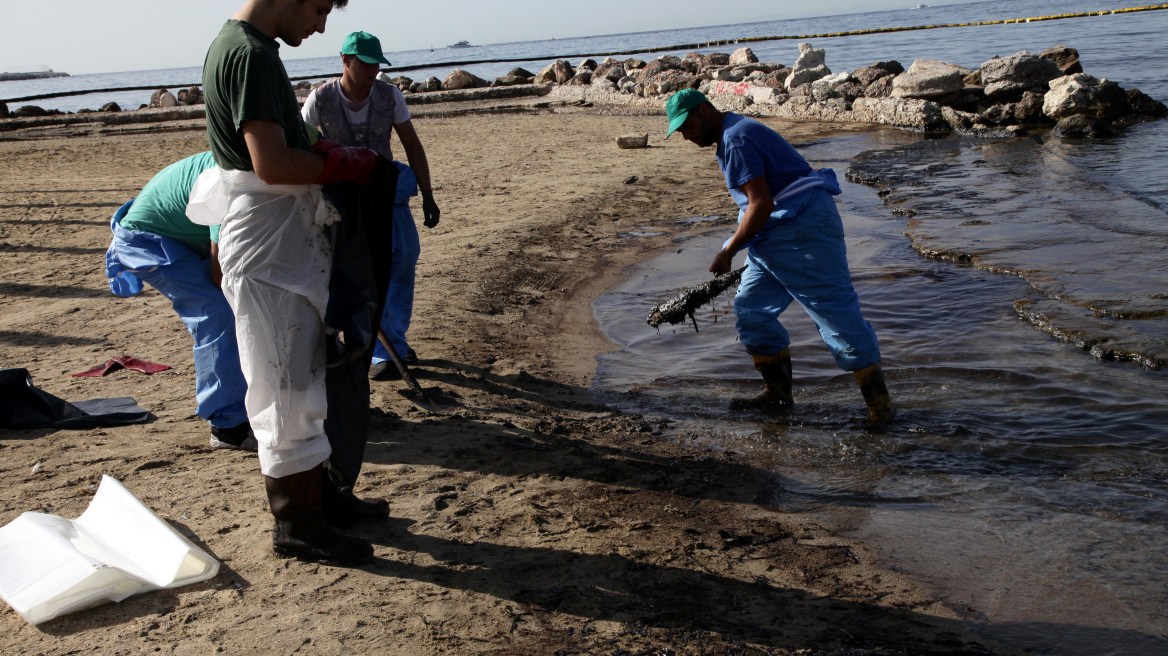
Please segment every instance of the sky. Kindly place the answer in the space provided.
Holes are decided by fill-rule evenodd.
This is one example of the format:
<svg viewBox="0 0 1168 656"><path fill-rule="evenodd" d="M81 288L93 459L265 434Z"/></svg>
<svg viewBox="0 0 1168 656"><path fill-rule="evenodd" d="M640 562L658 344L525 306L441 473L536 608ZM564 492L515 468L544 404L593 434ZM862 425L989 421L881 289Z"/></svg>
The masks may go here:
<svg viewBox="0 0 1168 656"><path fill-rule="evenodd" d="M709 0L596 0L586 3L551 4L543 0L509 0L503 3L466 0L425 0L418 2L379 0L350 0L348 7L330 14L325 34L314 35L297 48L281 49L286 60L336 55L344 35L360 29L377 35L387 51L441 47L462 40L483 44L611 34L786 19L914 7L916 3L908 0L818 0L812 3L741 0L721 5L715 14ZM223 24L244 4L244 0L0 0L5 28L0 39L0 72L24 72L51 69L76 74L129 71L201 66L207 48ZM934 5L953 4L953 0L929 3Z"/></svg>

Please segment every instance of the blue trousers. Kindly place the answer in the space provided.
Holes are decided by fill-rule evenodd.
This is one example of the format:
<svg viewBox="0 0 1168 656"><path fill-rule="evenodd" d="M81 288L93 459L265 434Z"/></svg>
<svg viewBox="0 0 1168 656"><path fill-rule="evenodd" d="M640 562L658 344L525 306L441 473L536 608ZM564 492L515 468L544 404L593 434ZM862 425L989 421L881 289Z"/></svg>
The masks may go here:
<svg viewBox="0 0 1168 656"><path fill-rule="evenodd" d="M394 349L401 357L405 357L409 348L405 336L411 322L414 296L416 265L420 255L420 239L413 217L409 209L408 202L399 202L394 206L391 274L386 302L381 321L381 327ZM377 363L390 359L388 351L378 342L375 347L372 362Z"/></svg>
<svg viewBox="0 0 1168 656"><path fill-rule="evenodd" d="M231 428L248 420L244 403L247 387L240 365L235 329L235 317L221 290L212 283L210 275L210 258L203 259L191 250L188 255L148 272L134 272L135 276L156 289L169 300L194 340L193 354L196 377L197 414L218 428Z"/></svg>
<svg viewBox="0 0 1168 656"><path fill-rule="evenodd" d="M734 303L737 331L747 352L753 355L774 355L789 347L790 337L778 318L794 300L800 304L816 324L823 340L842 370L854 371L879 363L881 359L875 331L862 315L858 297L853 287L847 261L842 222L833 198L827 191L815 188L791 204L777 210L769 224L749 245L747 263Z"/></svg>

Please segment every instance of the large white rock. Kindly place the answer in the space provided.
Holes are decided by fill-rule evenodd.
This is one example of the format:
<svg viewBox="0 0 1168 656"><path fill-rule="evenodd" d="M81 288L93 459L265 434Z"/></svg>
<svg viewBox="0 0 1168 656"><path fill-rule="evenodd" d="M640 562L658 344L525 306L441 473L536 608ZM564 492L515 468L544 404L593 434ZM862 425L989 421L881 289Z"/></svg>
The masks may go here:
<svg viewBox="0 0 1168 656"><path fill-rule="evenodd" d="M575 75L575 71L567 61L563 60L557 60L540 71L535 77L534 83L539 84L555 83L560 84L565 84Z"/></svg>
<svg viewBox="0 0 1168 656"><path fill-rule="evenodd" d="M166 108L178 106L177 96L164 89L159 89L153 93L149 105L152 108Z"/></svg>
<svg viewBox="0 0 1168 656"><path fill-rule="evenodd" d="M1024 50L1004 58L998 58L987 61L980 67L985 95L992 98L1013 95L1037 87L1045 87L1050 81L1064 75L1058 65L1033 53Z"/></svg>
<svg viewBox="0 0 1168 656"><path fill-rule="evenodd" d="M817 80L812 83L813 89L821 89L827 91L834 90L853 79L850 74L845 72L825 76Z"/></svg>
<svg viewBox="0 0 1168 656"><path fill-rule="evenodd" d="M853 122L852 112L848 111L841 104L818 102L809 97L792 97L778 107L773 115L788 119L801 120L809 120L833 122Z"/></svg>
<svg viewBox="0 0 1168 656"><path fill-rule="evenodd" d="M603 91L615 92L619 90L615 82L603 77L594 78L591 84L592 87Z"/></svg>
<svg viewBox="0 0 1168 656"><path fill-rule="evenodd" d="M442 90L452 90L481 87L486 86L486 82L480 78L462 69L456 68L447 75L442 82Z"/></svg>
<svg viewBox="0 0 1168 656"><path fill-rule="evenodd" d="M852 113L857 122L884 124L919 130L927 130L946 129L948 125L944 118L941 107L936 103L919 99L901 98L858 98L853 102Z"/></svg>
<svg viewBox="0 0 1168 656"><path fill-rule="evenodd" d="M786 88L790 90L830 75L832 71L825 65L825 51L820 48L816 48L807 43L803 43L798 45L801 52L792 69L792 73L785 82Z"/></svg>
<svg viewBox="0 0 1168 656"><path fill-rule="evenodd" d="M797 70L801 68L814 68L820 66L825 65L825 51L821 48L816 48L810 43L805 42L798 44L800 55L794 67Z"/></svg>
<svg viewBox="0 0 1168 656"><path fill-rule="evenodd" d="M821 66L811 69L793 70L791 75L786 80L785 85L788 90L793 90L796 88L815 81L831 74L830 69L826 66Z"/></svg>
<svg viewBox="0 0 1168 656"><path fill-rule="evenodd" d="M973 72L970 69L938 60L916 59L908 70L893 79L892 97L926 99L939 97L960 90L964 87L964 78Z"/></svg>
<svg viewBox="0 0 1168 656"><path fill-rule="evenodd" d="M1105 79L1099 79L1084 73L1078 73L1051 80L1049 84L1050 91L1046 93L1043 102L1043 113L1056 120L1079 114L1087 115L1095 118L1112 119L1131 112L1131 106L1126 94L1117 84Z"/></svg>
<svg viewBox="0 0 1168 656"><path fill-rule="evenodd" d="M768 87L751 86L746 94L751 98L753 103L758 105L769 104L781 104L787 100L788 96L779 89Z"/></svg>
<svg viewBox="0 0 1168 656"><path fill-rule="evenodd" d="M754 63L759 61L752 51L749 47L742 47L730 54L729 61L730 66Z"/></svg>

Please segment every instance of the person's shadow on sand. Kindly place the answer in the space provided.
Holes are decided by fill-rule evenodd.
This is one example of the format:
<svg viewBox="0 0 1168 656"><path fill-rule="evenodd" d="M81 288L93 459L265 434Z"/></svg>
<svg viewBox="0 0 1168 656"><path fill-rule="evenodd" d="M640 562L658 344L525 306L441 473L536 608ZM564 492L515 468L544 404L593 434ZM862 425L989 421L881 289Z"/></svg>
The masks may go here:
<svg viewBox="0 0 1168 656"><path fill-rule="evenodd" d="M991 651L961 642L957 636L969 634L967 624L916 612L778 586L762 577L754 581L735 580L702 570L702 551L692 551L678 567L641 562L635 557L463 541L410 533L408 520L391 520L390 526L360 532L391 551L366 569L379 574L425 582L441 587L477 592L549 611L640 626L669 628L681 647L694 648L692 631L708 631L781 649L849 649L911 644L909 653L985 654ZM676 457L655 446L645 450L642 443L659 441L651 426L638 417L614 414L579 421L556 416L556 409L578 409L587 391L523 374L498 375L480 368L443 361L424 361L418 377L458 389L479 386L519 407L525 427L479 415L467 404L471 416L418 416L406 421L384 416L373 421L366 461L390 465L419 465L477 474L522 478L543 475L568 477L598 484L674 494L693 499L770 505L785 494L779 476L727 455L705 458L691 450ZM1008 637L1011 646L1042 648L1042 637L1084 630L1107 639L1103 644L1133 645L1135 655L1168 653L1168 640L1136 631L1033 623L983 623L975 630ZM473 508L476 499L454 487L448 493L435 495L435 508ZM832 494L832 504L862 506L888 499L869 499L861 493ZM577 633L574 644L561 634L558 643L538 645L549 653L587 640ZM586 530L621 530L610 525L587 525ZM830 630L810 633L808 626L831 626ZM603 440L590 440L589 434L606 434ZM610 643L604 653L618 653ZM792 566L776 561L777 570Z"/></svg>
<svg viewBox="0 0 1168 656"><path fill-rule="evenodd" d="M517 604L512 611L517 622L531 608L593 620L604 620L634 627L665 629L665 637L693 649L706 631L738 641L745 640L783 650L875 649L887 645L905 647L910 654L972 654L1009 653L989 641L965 643L959 637L970 635L964 622L839 598L829 598L774 584L762 575L751 581L736 580L692 569L651 564L614 554L592 554L548 548L511 546L484 542L466 543L409 532L410 521L394 519L385 525L362 533L378 544L390 547L388 554L361 568L374 573L428 583L440 587L487 594ZM1168 641L1135 631L1096 629L1110 634L1117 642L1155 648L1142 654L1165 653ZM539 637L550 654L557 646L596 649L606 645L588 644L587 634L569 635ZM700 553L690 557L700 570ZM1029 625L1009 625L1021 631ZM1045 624L1046 631L1058 628Z"/></svg>
<svg viewBox="0 0 1168 656"><path fill-rule="evenodd" d="M663 439L652 434L654 427L636 416L613 416L574 421L552 418L534 421L534 429L460 417L433 417L417 422L375 416L372 420L364 462L388 465L432 465L452 470L517 477L540 475L564 476L609 485L618 485L665 492L691 498L772 505L796 493L785 491L779 475L738 460L733 452L704 458L690 451L676 457L651 453L640 447ZM870 497L859 491L815 492L815 501L850 506L869 506L877 503L920 501L913 498ZM573 435L611 432L606 445Z"/></svg>
<svg viewBox="0 0 1168 656"><path fill-rule="evenodd" d="M910 625L917 635L923 626L936 626L936 633L964 633L963 626L914 613L818 596L769 584L766 580L746 582L688 569L654 565L617 555L590 554L549 548L509 546L484 542L469 544L409 532L410 520L391 520L388 526L361 533L376 543L391 547L390 553L363 569L389 576L429 583L440 587L476 592L515 602L521 615L525 606L590 619L687 631L708 631L785 649L863 647L906 643ZM938 638L923 645L955 654L989 654L976 648L967 651L955 637ZM810 636L804 627L814 624L834 628Z"/></svg>

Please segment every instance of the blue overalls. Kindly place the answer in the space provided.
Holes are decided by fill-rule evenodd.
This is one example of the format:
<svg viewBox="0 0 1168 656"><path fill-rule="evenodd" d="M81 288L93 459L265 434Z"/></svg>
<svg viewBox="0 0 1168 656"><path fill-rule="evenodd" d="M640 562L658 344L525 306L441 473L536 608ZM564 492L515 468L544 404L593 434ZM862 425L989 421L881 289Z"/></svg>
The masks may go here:
<svg viewBox="0 0 1168 656"><path fill-rule="evenodd" d="M418 194L416 177L412 169L403 163L394 161L400 170L393 214L393 236L391 274L387 297L381 321L381 327L393 348L404 359L409 349L405 336L411 322L414 294L416 265L420 255L420 238L409 206L410 198ZM389 353L378 340L371 362L378 363L390 359Z"/></svg>
<svg viewBox="0 0 1168 656"><path fill-rule="evenodd" d="M793 300L798 301L817 325L822 338L840 367L846 371L855 371L879 363L881 359L875 331L862 315L858 297L853 287L847 260L842 221L832 196L841 192L832 170L822 169L793 183L775 196L775 208L766 227L748 243L747 267L743 274L734 302L737 329L742 343L750 355L776 355L790 346L790 337L778 318Z"/></svg>
<svg viewBox="0 0 1168 656"><path fill-rule="evenodd" d="M143 291L143 283L148 283L168 299L195 341L193 352L196 377L197 414L217 428L224 429L240 425L248 419L244 405L247 386L239 364L234 315L222 292L210 279L210 258L203 258L179 241L153 233L122 228L120 223L132 205L132 199L116 211L111 220L112 240L106 255L106 270L111 292L121 297L131 297Z"/></svg>

